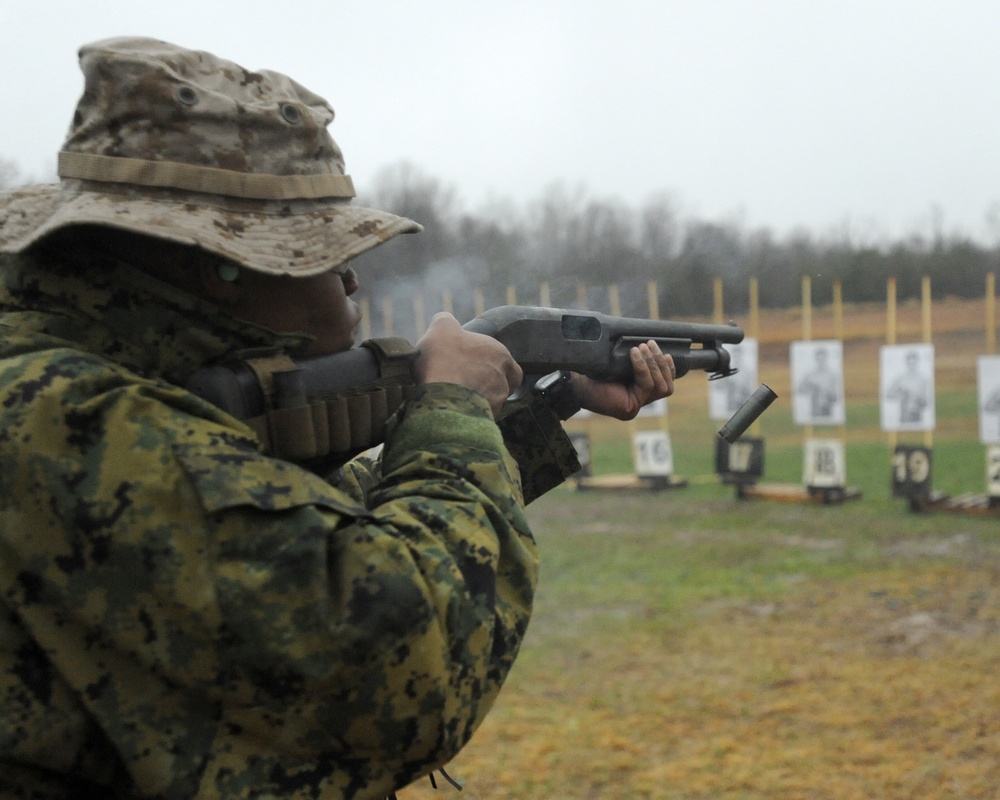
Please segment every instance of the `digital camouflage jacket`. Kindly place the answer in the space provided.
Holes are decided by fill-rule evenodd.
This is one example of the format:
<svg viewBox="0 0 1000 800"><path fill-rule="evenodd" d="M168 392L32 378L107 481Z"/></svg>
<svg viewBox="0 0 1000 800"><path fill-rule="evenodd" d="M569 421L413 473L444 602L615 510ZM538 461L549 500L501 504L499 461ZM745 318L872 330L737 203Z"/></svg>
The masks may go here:
<svg viewBox="0 0 1000 800"><path fill-rule="evenodd" d="M355 458L330 482L295 465L262 456L250 429L178 387L194 368L238 349L280 343L294 353L304 342L239 322L123 264L73 263L38 254L0 259L0 797L298 798L381 797L451 760L481 723L511 667L528 623L537 571L535 544L525 517L520 472L482 398L458 385L427 385L391 420L381 463ZM553 413L537 405L514 407L504 425L530 498L577 468L572 450Z"/></svg>

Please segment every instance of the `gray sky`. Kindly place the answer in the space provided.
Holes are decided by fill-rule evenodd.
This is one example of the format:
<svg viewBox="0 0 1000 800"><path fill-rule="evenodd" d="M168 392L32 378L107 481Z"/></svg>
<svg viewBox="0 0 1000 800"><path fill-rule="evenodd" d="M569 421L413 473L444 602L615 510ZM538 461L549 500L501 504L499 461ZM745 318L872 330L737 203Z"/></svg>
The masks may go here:
<svg viewBox="0 0 1000 800"><path fill-rule="evenodd" d="M1000 2L993 0L493 0L286 0L275 2L212 0L0 0L0 64L6 77L0 84L0 156L36 178L54 171L55 157L82 85L74 51L85 42L117 35L149 35L232 59L246 67L281 70L331 101L338 114L331 130L345 152L348 169L362 193L381 167L405 160L454 187L467 209L476 211L493 197L527 205L556 181L635 206L662 192L674 197L683 216L769 227L780 237L801 226L821 237L846 228L856 240L872 242L940 229L995 243L1000 229Z"/></svg>

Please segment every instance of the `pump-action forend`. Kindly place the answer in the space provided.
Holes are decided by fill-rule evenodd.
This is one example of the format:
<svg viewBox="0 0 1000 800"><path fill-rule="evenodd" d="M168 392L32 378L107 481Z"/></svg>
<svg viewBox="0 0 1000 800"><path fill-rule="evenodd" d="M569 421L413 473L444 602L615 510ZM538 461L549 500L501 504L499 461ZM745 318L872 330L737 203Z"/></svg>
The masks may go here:
<svg viewBox="0 0 1000 800"><path fill-rule="evenodd" d="M601 380L629 382L633 376L629 354L631 347L652 340L674 360L677 378L693 370L705 370L713 380L736 373L724 344L739 344L745 332L734 324L702 324L617 317L594 312L529 306L509 305L492 308L462 326L467 330L488 335L504 344L525 373L522 390L530 389L539 378L558 370L570 370ZM298 359L288 369L274 372L273 397L267 398L259 382L259 372L250 368L247 361L233 361L203 368L190 378L187 385L191 391L238 418L249 419L265 412L269 407L286 408L348 392L383 385L386 381L375 348L361 346L342 353Z"/></svg>

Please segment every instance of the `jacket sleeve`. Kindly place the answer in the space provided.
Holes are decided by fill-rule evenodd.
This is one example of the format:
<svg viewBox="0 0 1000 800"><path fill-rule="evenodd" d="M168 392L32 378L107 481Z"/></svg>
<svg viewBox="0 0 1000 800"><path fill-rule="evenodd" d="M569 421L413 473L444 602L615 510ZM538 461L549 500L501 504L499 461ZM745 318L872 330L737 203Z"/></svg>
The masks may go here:
<svg viewBox="0 0 1000 800"><path fill-rule="evenodd" d="M507 448L519 466L525 503L529 504L542 495L559 485L567 478L579 471L581 467L576 452L557 415L543 398L529 395L521 399L505 404L497 421Z"/></svg>
<svg viewBox="0 0 1000 800"><path fill-rule="evenodd" d="M385 793L451 760L482 722L513 663L528 623L537 573L536 550L524 513L516 466L508 454L484 400L459 386L439 385L422 388L393 422L382 457L382 474L360 507L329 493L318 479L273 462L253 465L260 475L205 475L187 454L188 468L210 515L216 590L227 637L222 671L231 677L218 697L225 723L218 729L202 785L208 795L238 796L272 793L286 797L334 788L348 795L364 786L365 796ZM227 498L225 486L242 486Z"/></svg>
<svg viewBox="0 0 1000 800"><path fill-rule="evenodd" d="M529 504L539 497L562 483L581 469L576 451L559 418L544 399L531 396L505 404L497 421L505 445L517 464L525 505ZM361 504L381 478L380 459L360 455L337 470L329 479Z"/></svg>

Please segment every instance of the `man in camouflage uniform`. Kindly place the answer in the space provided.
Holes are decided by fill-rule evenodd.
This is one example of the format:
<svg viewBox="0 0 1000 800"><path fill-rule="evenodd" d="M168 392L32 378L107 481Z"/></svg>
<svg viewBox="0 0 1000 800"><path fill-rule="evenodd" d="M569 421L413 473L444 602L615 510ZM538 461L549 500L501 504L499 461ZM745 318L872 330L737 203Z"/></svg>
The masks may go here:
<svg viewBox="0 0 1000 800"><path fill-rule="evenodd" d="M214 56L147 39L117 39L86 46L79 53L86 85L60 156L60 185L25 187L0 197L0 798L293 798L382 797L449 762L481 723L511 667L529 620L538 562L523 503L558 483L577 466L557 415L543 397L503 404L522 376L506 350L493 339L466 332L449 315L438 315L418 345L417 388L389 423L380 460L354 459L331 478L264 454L252 429L182 388L195 369L250 347L279 347L293 357L350 348L359 318L350 258L418 224L387 213L353 206L340 152L326 130L334 115L326 101L277 72L251 72ZM572 375L567 388L577 404L624 419L673 389L672 363L645 344L633 350L634 385L600 384Z"/></svg>

